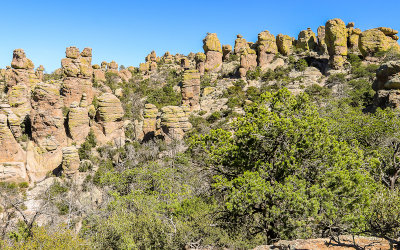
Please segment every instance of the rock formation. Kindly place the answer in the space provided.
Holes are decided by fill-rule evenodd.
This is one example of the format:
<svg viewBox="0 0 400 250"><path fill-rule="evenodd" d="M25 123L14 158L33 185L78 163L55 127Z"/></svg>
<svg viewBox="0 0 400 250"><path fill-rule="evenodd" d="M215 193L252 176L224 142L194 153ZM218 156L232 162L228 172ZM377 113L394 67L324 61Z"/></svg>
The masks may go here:
<svg viewBox="0 0 400 250"><path fill-rule="evenodd" d="M174 140L182 140L185 133L193 127L189 121L189 117L190 111L189 107L170 106L166 106L161 109L161 126L166 142L170 142Z"/></svg>
<svg viewBox="0 0 400 250"><path fill-rule="evenodd" d="M319 54L323 55L328 54L327 46L325 40L325 26L319 26L317 31L318 45L318 50Z"/></svg>
<svg viewBox="0 0 400 250"><path fill-rule="evenodd" d="M285 56L290 55L293 51L293 38L287 35L279 34L278 33L276 40L277 45L278 49L278 52Z"/></svg>
<svg viewBox="0 0 400 250"><path fill-rule="evenodd" d="M230 57L231 54L232 56L232 46L230 45L224 45L222 46L223 56L223 61L228 61Z"/></svg>
<svg viewBox="0 0 400 250"><path fill-rule="evenodd" d="M182 97L182 104L189 107L191 111L196 110L196 111L200 109L200 73L196 70L186 70L183 75L183 81L181 89Z"/></svg>
<svg viewBox="0 0 400 250"><path fill-rule="evenodd" d="M241 78L247 77L246 76L247 72L256 68L257 66L257 55L255 50L248 48L243 51L240 57L240 63L239 74Z"/></svg>
<svg viewBox="0 0 400 250"><path fill-rule="evenodd" d="M356 28L354 28L354 23L352 22L346 25L348 32L348 40L347 45L348 43L348 49L349 53L358 54L360 54L359 45L359 37L361 33L362 33L360 29Z"/></svg>
<svg viewBox="0 0 400 250"><path fill-rule="evenodd" d="M385 52L392 49L398 52L400 51L400 46L397 41L398 39L397 35L398 31L389 28L382 27L378 28L367 30L361 33L359 37L359 47L360 51L364 57L372 57L376 55L376 53Z"/></svg>
<svg viewBox="0 0 400 250"><path fill-rule="evenodd" d="M80 102L83 93L86 93L88 102L92 102L93 96L92 81L93 71L91 63L92 57L92 48L85 48L80 54L78 48L74 47L68 47L66 50L66 58L62 59L61 63L63 71L65 76L62 87L61 92L64 98L64 103L67 107L73 102Z"/></svg>
<svg viewBox="0 0 400 250"><path fill-rule="evenodd" d="M278 52L278 48L276 42L275 36L269 33L269 31L264 31L258 34L257 48L258 52L258 67L259 65L262 69L263 68L273 61L274 58L276 53Z"/></svg>
<svg viewBox="0 0 400 250"><path fill-rule="evenodd" d="M74 141L78 145L84 142L90 130L89 123L89 117L87 107L86 93L82 96L82 100L81 103L75 102L71 103L70 108L68 114L68 131L71 137Z"/></svg>
<svg viewBox="0 0 400 250"><path fill-rule="evenodd" d="M66 175L72 175L78 171L80 164L80 160L78 152L78 149L74 146L69 146L71 147L66 147L62 148L62 166L63 170Z"/></svg>
<svg viewBox="0 0 400 250"><path fill-rule="evenodd" d="M203 41L203 48L206 55L205 67L205 71L208 72L217 72L221 70L222 66L222 57L223 57L221 45L216 33L208 33L206 37Z"/></svg>
<svg viewBox="0 0 400 250"><path fill-rule="evenodd" d="M196 69L199 71L200 75L204 75L205 70L205 66L206 56L204 53L200 52L199 52L197 53L196 53L195 57L196 65Z"/></svg>
<svg viewBox="0 0 400 250"><path fill-rule="evenodd" d="M105 72L106 71L99 66L101 65L96 64L92 66L93 70L93 82L97 83L102 82L106 82Z"/></svg>
<svg viewBox="0 0 400 250"><path fill-rule="evenodd" d="M26 55L23 49L15 49L13 52L13 58L11 64L11 68L8 68L5 73L5 79L7 87L11 88L13 86L19 83L23 83L30 88L33 89L35 85L40 81L36 74L34 70L34 65L32 61L26 57Z"/></svg>
<svg viewBox="0 0 400 250"><path fill-rule="evenodd" d="M400 61L390 61L381 65L376 74L376 79L372 86L372 88L376 91L375 100L375 105L382 108L389 107L400 109Z"/></svg>
<svg viewBox="0 0 400 250"><path fill-rule="evenodd" d="M246 40L247 39L244 39L242 35L238 34L237 37L236 41L235 39L234 54L240 55L244 52L249 48L249 46Z"/></svg>
<svg viewBox="0 0 400 250"><path fill-rule="evenodd" d="M315 33L310 29L312 28L307 28L307 30L304 30L299 33L298 38L296 45L297 48L307 51L313 51L316 49L317 41Z"/></svg>
<svg viewBox="0 0 400 250"><path fill-rule="evenodd" d="M144 117L143 124L143 128L144 140L146 140L155 137L157 133L156 131L157 129L157 122L158 110L156 106L152 104L148 103L145 106L143 113L143 119Z"/></svg>
<svg viewBox="0 0 400 250"><path fill-rule="evenodd" d="M326 34L325 40L327 45L328 51L330 58L330 66L334 69L342 69L347 57L347 42L348 34L347 29L345 24L342 20L338 19L333 19L326 22L325 29Z"/></svg>

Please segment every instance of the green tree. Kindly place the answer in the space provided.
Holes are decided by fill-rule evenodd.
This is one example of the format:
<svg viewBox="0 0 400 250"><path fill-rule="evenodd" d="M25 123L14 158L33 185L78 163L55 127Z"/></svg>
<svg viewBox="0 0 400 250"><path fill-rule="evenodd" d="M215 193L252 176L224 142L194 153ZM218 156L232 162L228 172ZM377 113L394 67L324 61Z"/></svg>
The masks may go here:
<svg viewBox="0 0 400 250"><path fill-rule="evenodd" d="M366 169L377 163L365 158L362 151L355 146L339 140L329 133L327 121L319 116L316 108L310 101L308 95L302 94L293 97L288 90L283 89L273 94L268 92L260 96L260 102L247 108L245 117L237 119L229 130L217 129L207 134L194 136L191 142L192 153L200 154L214 175L213 187L221 199L221 224L233 235L241 235L255 244L269 243L281 239L290 239L302 237L312 237L358 231L365 227L363 212L367 210L370 203L371 196L376 189L376 185Z"/></svg>

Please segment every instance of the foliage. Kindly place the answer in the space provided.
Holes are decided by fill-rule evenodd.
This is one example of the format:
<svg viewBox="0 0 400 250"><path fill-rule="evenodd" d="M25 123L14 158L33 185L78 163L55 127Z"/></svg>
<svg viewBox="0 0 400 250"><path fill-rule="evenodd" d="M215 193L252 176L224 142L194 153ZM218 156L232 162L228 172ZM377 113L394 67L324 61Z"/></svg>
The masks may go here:
<svg viewBox="0 0 400 250"><path fill-rule="evenodd" d="M91 149L95 147L96 147L97 144L94 132L91 128L86 138L84 143L82 143L78 151L80 159L82 160L86 159L90 159Z"/></svg>
<svg viewBox="0 0 400 250"><path fill-rule="evenodd" d="M253 70L248 70L246 74L247 81L248 80L258 80L261 76L262 75L261 71L261 67L257 67Z"/></svg>
<svg viewBox="0 0 400 250"><path fill-rule="evenodd" d="M361 213L367 209L376 186L364 166L373 167L374 161L365 158L362 151L353 145L349 146L346 142L341 142L329 133L327 121L319 116L315 107L311 104L307 95L291 96L287 90L283 89L274 94L268 93L262 94L260 102L248 108L245 117L239 118L230 130L211 130L209 134L196 136L192 140L191 148L195 151L200 147L205 154L207 166L215 173L213 186L223 200L223 209L220 221L229 232L240 235L255 243L272 242L278 239L288 239L320 235L336 230L350 232L366 225Z"/></svg>

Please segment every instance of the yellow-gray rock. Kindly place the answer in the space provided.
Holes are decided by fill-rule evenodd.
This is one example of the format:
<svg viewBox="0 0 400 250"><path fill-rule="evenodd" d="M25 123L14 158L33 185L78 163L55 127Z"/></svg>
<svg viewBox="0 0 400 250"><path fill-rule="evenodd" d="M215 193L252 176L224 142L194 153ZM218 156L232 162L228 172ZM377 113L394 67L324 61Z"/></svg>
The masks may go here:
<svg viewBox="0 0 400 250"><path fill-rule="evenodd" d="M118 74L118 64L114 61L110 61L112 62L108 63L107 68L107 72L109 72L113 73Z"/></svg>
<svg viewBox="0 0 400 250"><path fill-rule="evenodd" d="M84 142L90 130L89 124L89 120L88 111L86 107L88 103L86 103L81 106L76 102L73 102L70 106L70 108L68 114L68 127L70 135L76 144L79 145ZM85 108L83 106L86 104Z"/></svg>
<svg viewBox="0 0 400 250"><path fill-rule="evenodd" d="M30 88L26 85L22 83L18 83L17 85L12 86L9 90L7 94L8 102L11 107L12 112L19 118L19 124L21 124L26 118L30 113L31 109L31 102L30 98L31 98L30 94L31 92Z"/></svg>
<svg viewBox="0 0 400 250"><path fill-rule="evenodd" d="M157 122L158 110L156 106L152 104L148 103L147 103L143 112L143 116L144 118L142 127L143 129L143 133L144 137L142 138L148 139L152 138L157 134L156 129L157 131Z"/></svg>
<svg viewBox="0 0 400 250"><path fill-rule="evenodd" d="M62 168L64 173L68 176L70 176L74 174L79 171L78 170L80 165L80 160L78 152L78 149L74 146L70 146L72 147L66 147L62 148Z"/></svg>
<svg viewBox="0 0 400 250"><path fill-rule="evenodd" d="M32 129L32 137L35 143L44 151L56 151L66 144L66 133L64 127L64 119L62 111L63 103L60 94L60 88L57 84L51 83L38 83L32 93L32 109L30 114Z"/></svg>
<svg viewBox="0 0 400 250"><path fill-rule="evenodd" d="M383 63L379 68L377 71L376 75L377 79L376 80L373 84L372 86L375 91L378 91L384 89L390 90L391 89L400 89L400 61L388 61L390 62Z"/></svg>
<svg viewBox="0 0 400 250"><path fill-rule="evenodd" d="M43 81L44 74L44 70L45 70L43 65L41 65L36 69L35 74L37 77L39 81Z"/></svg>
<svg viewBox="0 0 400 250"><path fill-rule="evenodd" d="M206 56L204 53L198 52L197 54L196 52L195 58L196 64L196 68L200 73L200 75L204 75L205 70L205 66Z"/></svg>
<svg viewBox="0 0 400 250"><path fill-rule="evenodd" d="M276 53L278 52L278 48L276 42L275 36L269 33L269 31L264 31L258 34L257 48L258 50L258 65L262 68L266 66L273 61L274 58ZM247 53L250 54L252 53Z"/></svg>
<svg viewBox="0 0 400 250"><path fill-rule="evenodd" d="M11 63L11 67L15 69L34 69L34 65L30 59L26 58L26 55L23 49L15 49L13 53L13 58Z"/></svg>
<svg viewBox="0 0 400 250"><path fill-rule="evenodd" d="M348 52L354 54L360 54L359 45L359 37L362 32L360 29L356 28L354 28L354 22L351 22L346 25L348 33L348 42L347 40L348 48Z"/></svg>
<svg viewBox="0 0 400 250"><path fill-rule="evenodd" d="M325 29L326 35L325 40L327 45L328 51L330 58L330 66L334 69L342 69L346 60L348 51L347 47L347 43L348 33L345 23L340 19L335 18L326 22Z"/></svg>
<svg viewBox="0 0 400 250"><path fill-rule="evenodd" d="M235 39L234 54L240 55L245 51L250 48L247 41L243 37L242 35L238 34L237 37L236 41Z"/></svg>
<svg viewBox="0 0 400 250"><path fill-rule="evenodd" d="M7 87L10 88L17 84L22 83L32 88L40 81L34 70L34 65L30 59L26 58L25 52L21 49L16 49L13 53L13 57L11 65L13 67L8 67L4 73L4 76Z"/></svg>
<svg viewBox="0 0 400 250"><path fill-rule="evenodd" d="M304 30L299 33L298 38L296 45L297 48L307 51L313 51L316 49L317 41L315 33L310 29L312 28L307 28L307 30Z"/></svg>
<svg viewBox="0 0 400 250"><path fill-rule="evenodd" d="M318 50L319 54L323 55L328 54L327 46L325 40L325 26L319 26L317 31L318 45Z"/></svg>
<svg viewBox="0 0 400 250"><path fill-rule="evenodd" d="M246 76L247 72L256 68L257 66L257 56L255 51L249 48L242 53L240 57L240 63L239 74L241 78L247 77Z"/></svg>
<svg viewBox="0 0 400 250"><path fill-rule="evenodd" d="M223 61L225 61L229 60L230 55L232 54L232 46L230 45L224 45L222 46L223 56Z"/></svg>
<svg viewBox="0 0 400 250"><path fill-rule="evenodd" d="M385 52L391 49L397 52L400 52L400 47L396 39L395 35L391 36L387 36L382 30L385 30L388 34L392 34L394 32L388 33L389 28L384 28L382 27L378 29L373 29L367 30L361 33L359 39L359 47L360 51L364 57L368 57L375 56L376 53L381 52Z"/></svg>
<svg viewBox="0 0 400 250"><path fill-rule="evenodd" d="M185 69L189 69L190 67L190 63L188 58L187 57L183 57L180 62L181 68Z"/></svg>
<svg viewBox="0 0 400 250"><path fill-rule="evenodd" d="M171 56L170 52L167 51L162 57L162 60L165 61L163 62L168 64L173 63L174 59L172 55Z"/></svg>
<svg viewBox="0 0 400 250"><path fill-rule="evenodd" d="M182 104L189 107L191 111L200 109L200 102L199 104L200 96L200 73L196 70L186 70L183 75L183 81L181 90L182 96Z"/></svg>
<svg viewBox="0 0 400 250"><path fill-rule="evenodd" d="M70 47L66 49L66 54L67 58L62 59L61 63L65 78L63 79L63 83L61 92L64 97L64 102L67 107L73 102L78 102L81 100L83 92L87 94L88 101L91 102L93 98L92 80L94 72L91 64L92 58L92 48L85 48L80 54L78 48L74 47Z"/></svg>
<svg viewBox="0 0 400 250"><path fill-rule="evenodd" d="M119 77L125 82L130 82L128 81L132 78L132 74L131 71L127 69L122 69L124 70L120 70L119 73Z"/></svg>
<svg viewBox="0 0 400 250"><path fill-rule="evenodd" d="M222 57L223 57L221 44L218 38L216 33L208 33L206 37L203 41L203 48L206 54L205 69L206 72L217 72L221 70L222 66Z"/></svg>
<svg viewBox="0 0 400 250"><path fill-rule="evenodd" d="M25 163L26 154L21 147L17 142L14 137L7 125L7 116L4 114L0 114L0 182L23 182L29 180L27 175L25 166L24 161Z"/></svg>
<svg viewBox="0 0 400 250"><path fill-rule="evenodd" d="M98 98L99 104L97 115L97 119L100 123L102 125L103 131L106 136L111 135L115 131L121 129L123 125L122 119L124 115L124 112L120 100L114 95L110 93L104 93Z"/></svg>
<svg viewBox="0 0 400 250"><path fill-rule="evenodd" d="M279 53L286 56L291 54L293 50L293 38L287 35L279 34L278 33L276 40L277 45Z"/></svg>
<svg viewBox="0 0 400 250"><path fill-rule="evenodd" d="M104 69L101 69L99 65L98 66L97 64L92 66L93 70L93 82L98 82L96 83L102 82L106 82L105 73Z"/></svg>
<svg viewBox="0 0 400 250"><path fill-rule="evenodd" d="M182 140L185 133L193 127L189 121L189 117L190 111L189 107L170 106L166 106L161 109L161 126L163 131L164 137L167 143L176 140Z"/></svg>

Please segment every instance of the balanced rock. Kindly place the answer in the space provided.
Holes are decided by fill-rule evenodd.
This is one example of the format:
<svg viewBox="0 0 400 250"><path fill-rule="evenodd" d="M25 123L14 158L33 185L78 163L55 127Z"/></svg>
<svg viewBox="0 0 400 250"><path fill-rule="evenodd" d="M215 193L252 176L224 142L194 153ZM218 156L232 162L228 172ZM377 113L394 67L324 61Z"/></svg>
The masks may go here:
<svg viewBox="0 0 400 250"><path fill-rule="evenodd" d="M208 33L206 37L203 41L203 48L206 55L205 67L205 71L208 72L219 72L222 67L222 57L223 57L221 44L218 38L216 33Z"/></svg>
<svg viewBox="0 0 400 250"><path fill-rule="evenodd" d="M247 39L244 39L242 35L238 34L237 37L236 41L235 39L234 54L240 55L249 48L249 46L246 40Z"/></svg>
<svg viewBox="0 0 400 250"><path fill-rule="evenodd" d="M91 102L93 98L92 80L93 74L93 69L91 64L92 58L92 50L89 48L85 48L80 54L78 48L74 47L70 47L66 49L66 58L62 59L61 63L64 74L66 76L63 81L61 92L64 97L64 102L67 107L73 102L80 102L83 93L87 94L88 101Z"/></svg>
<svg viewBox="0 0 400 250"><path fill-rule="evenodd" d="M275 36L268 31L264 31L258 34L257 48L258 50L258 65L262 68L266 66L273 61L274 58L276 53L278 52L278 48L276 42Z"/></svg>
<svg viewBox="0 0 400 250"><path fill-rule="evenodd" d="M278 52L286 56L291 54L293 50L293 38L287 35L279 34L278 33L276 40L277 45L278 49Z"/></svg>
<svg viewBox="0 0 400 250"><path fill-rule="evenodd" d="M333 19L326 22L325 29L326 34L325 40L327 45L328 51L330 58L330 64L333 69L341 69L346 61L347 53L347 42L348 34L347 29L345 24L342 20L338 19Z"/></svg>
<svg viewBox="0 0 400 250"><path fill-rule="evenodd" d="M183 75L183 81L181 90L182 96L182 104L189 107L191 111L200 109L200 102L199 104L200 96L200 73L196 70L186 70Z"/></svg>
<svg viewBox="0 0 400 250"><path fill-rule="evenodd" d="M367 30L361 33L359 37L359 47L360 51L364 57L373 57L377 53L381 52L385 52L392 49L398 52L400 51L400 46L397 42L395 35L390 36L385 34L382 30L386 31L390 28L379 28ZM392 34L392 32L388 34Z"/></svg>
<svg viewBox="0 0 400 250"><path fill-rule="evenodd" d="M34 69L34 65L30 59L26 58L26 55L23 49L15 49L13 53L13 58L11 63L11 67L15 69Z"/></svg>
<svg viewBox="0 0 400 250"><path fill-rule="evenodd" d="M16 49L13 53L13 58L11 64L11 69L9 66L4 73L4 77L6 82L7 87L11 87L17 84L22 83L32 88L40 81L34 70L34 65L30 59L26 58L26 55L23 49Z"/></svg>
<svg viewBox="0 0 400 250"><path fill-rule="evenodd" d="M317 45L317 41L315 33L310 29L312 28L307 28L307 30L304 30L299 33L298 38L296 45L297 48L307 51L313 51L315 50Z"/></svg>
<svg viewBox="0 0 400 250"><path fill-rule="evenodd" d="M99 105L96 117L102 126L104 134L107 136L112 134L116 131L122 129L123 125L122 119L124 115L124 112L120 100L114 95L110 93L103 93L98 99Z"/></svg>

